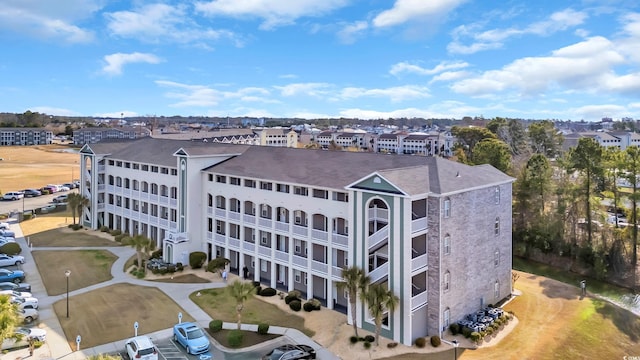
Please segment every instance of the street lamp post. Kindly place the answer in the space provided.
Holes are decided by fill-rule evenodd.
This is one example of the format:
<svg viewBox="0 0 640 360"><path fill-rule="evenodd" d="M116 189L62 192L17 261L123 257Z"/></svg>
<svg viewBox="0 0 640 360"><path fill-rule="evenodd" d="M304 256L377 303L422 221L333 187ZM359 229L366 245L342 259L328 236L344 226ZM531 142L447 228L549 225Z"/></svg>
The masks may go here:
<svg viewBox="0 0 640 360"><path fill-rule="evenodd" d="M66 284L66 317L69 318L69 279L71 272L70 270L65 270Z"/></svg>
<svg viewBox="0 0 640 360"><path fill-rule="evenodd" d="M452 343L454 347L454 360L457 360L457 349L459 345L458 341L454 339L453 341L452 339Z"/></svg>

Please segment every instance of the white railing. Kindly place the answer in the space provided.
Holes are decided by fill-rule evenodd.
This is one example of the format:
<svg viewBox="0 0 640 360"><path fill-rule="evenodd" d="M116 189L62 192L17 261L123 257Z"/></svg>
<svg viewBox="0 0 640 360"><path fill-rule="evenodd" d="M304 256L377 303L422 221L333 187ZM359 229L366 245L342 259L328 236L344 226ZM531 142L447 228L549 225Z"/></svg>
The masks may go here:
<svg viewBox="0 0 640 360"><path fill-rule="evenodd" d="M104 184L99 184L98 187L98 191L104 191L106 187L106 185Z"/></svg>
<svg viewBox="0 0 640 360"><path fill-rule="evenodd" d="M252 215L244 214L243 217L244 222L247 223L255 224L256 220L256 217Z"/></svg>
<svg viewBox="0 0 640 360"><path fill-rule="evenodd" d="M103 203L99 204L97 206L98 211L99 210L104 210L105 206L105 204Z"/></svg>
<svg viewBox="0 0 640 360"><path fill-rule="evenodd" d="M259 226L267 228L272 228L272 220L270 219L262 218L258 218L259 222Z"/></svg>
<svg viewBox="0 0 640 360"><path fill-rule="evenodd" d="M342 279L342 267L332 266L332 274L335 279L336 277Z"/></svg>
<svg viewBox="0 0 640 360"><path fill-rule="evenodd" d="M371 282L374 283L388 275L389 263L389 262L386 263L378 267L369 273L370 279L371 277Z"/></svg>
<svg viewBox="0 0 640 360"><path fill-rule="evenodd" d="M156 202L156 204L159 200L159 195L155 194L151 194L150 197L150 201Z"/></svg>
<svg viewBox="0 0 640 360"><path fill-rule="evenodd" d="M170 200L168 196L162 195L161 194L159 203L165 205L169 204Z"/></svg>
<svg viewBox="0 0 640 360"><path fill-rule="evenodd" d="M293 225L293 231L294 235L298 235L306 237L308 233L308 231L306 227L304 227L297 225Z"/></svg>
<svg viewBox="0 0 640 360"><path fill-rule="evenodd" d="M301 257L302 256L293 255L293 264L304 267L308 266L307 265L307 258Z"/></svg>
<svg viewBox="0 0 640 360"><path fill-rule="evenodd" d="M312 260L311 264L312 270L313 270L322 274L328 274L328 264L317 261L316 260Z"/></svg>
<svg viewBox="0 0 640 360"><path fill-rule="evenodd" d="M275 222L276 230L289 233L288 232L290 231L290 227L288 223L286 223L277 221Z"/></svg>
<svg viewBox="0 0 640 360"><path fill-rule="evenodd" d="M425 267L427 266L427 261L428 257L427 253L426 253L411 259L411 268L412 272Z"/></svg>
<svg viewBox="0 0 640 360"><path fill-rule="evenodd" d="M289 254L285 252L277 250L275 250L275 257L276 259L281 261L288 262L289 258Z"/></svg>
<svg viewBox="0 0 640 360"><path fill-rule="evenodd" d="M413 310L426 304L428 300L428 292L425 288L425 290L417 295L412 297L411 300L411 309Z"/></svg>
<svg viewBox="0 0 640 360"><path fill-rule="evenodd" d="M411 229L412 233L413 233L427 229L427 217L423 217L425 218L420 218L413 220L412 221Z"/></svg>
<svg viewBox="0 0 640 360"><path fill-rule="evenodd" d="M259 254L265 256L271 256L271 249L267 247L263 246L258 246Z"/></svg>
<svg viewBox="0 0 640 360"><path fill-rule="evenodd" d="M213 239L213 233L211 232L207 232L207 239L208 241L212 241Z"/></svg>
<svg viewBox="0 0 640 360"><path fill-rule="evenodd" d="M131 197L131 190L129 189L124 189L123 191L123 195L127 197Z"/></svg>
<svg viewBox="0 0 640 360"><path fill-rule="evenodd" d="M140 199L145 200L149 200L150 196L149 198L149 193L145 192L140 192Z"/></svg>
<svg viewBox="0 0 640 360"><path fill-rule="evenodd" d="M255 245L256 244L252 243L246 241L243 241L243 249L248 251L253 252L255 251Z"/></svg>
<svg viewBox="0 0 640 360"><path fill-rule="evenodd" d="M240 247L240 241L239 239L229 238L228 241L229 247L232 248L239 249Z"/></svg>
<svg viewBox="0 0 640 360"><path fill-rule="evenodd" d="M215 237L215 241L218 243L222 244L226 243L226 236L221 234L217 234L216 232Z"/></svg>
<svg viewBox="0 0 640 360"><path fill-rule="evenodd" d="M105 185L107 191L111 193L114 193L115 191L115 186L113 185Z"/></svg>
<svg viewBox="0 0 640 360"><path fill-rule="evenodd" d="M213 215L213 208L211 207L207 207L207 215Z"/></svg>
<svg viewBox="0 0 640 360"><path fill-rule="evenodd" d="M322 230L312 229L312 238L319 240L326 241L328 240L328 232Z"/></svg>
<svg viewBox="0 0 640 360"><path fill-rule="evenodd" d="M389 230L389 226L387 225L381 229L376 232L370 236L369 235L368 241L369 245L368 247L369 249L377 247L379 245L388 238Z"/></svg>
<svg viewBox="0 0 640 360"><path fill-rule="evenodd" d="M168 227L169 225L169 221L166 219L160 219L159 224L163 227Z"/></svg>
<svg viewBox="0 0 640 360"><path fill-rule="evenodd" d="M215 208L215 216L219 218L226 218L226 210L224 209Z"/></svg>
<svg viewBox="0 0 640 360"><path fill-rule="evenodd" d="M174 208L177 206L177 200L175 199L170 199L170 206Z"/></svg>
<svg viewBox="0 0 640 360"><path fill-rule="evenodd" d="M369 220L381 220L388 221L389 212L387 209L375 208L371 208L368 210Z"/></svg>
<svg viewBox="0 0 640 360"><path fill-rule="evenodd" d="M236 212L229 211L227 214L229 219L231 220L240 221L240 213Z"/></svg>
<svg viewBox="0 0 640 360"><path fill-rule="evenodd" d="M98 165L98 171L100 172L104 172L106 168L106 166L104 165Z"/></svg>

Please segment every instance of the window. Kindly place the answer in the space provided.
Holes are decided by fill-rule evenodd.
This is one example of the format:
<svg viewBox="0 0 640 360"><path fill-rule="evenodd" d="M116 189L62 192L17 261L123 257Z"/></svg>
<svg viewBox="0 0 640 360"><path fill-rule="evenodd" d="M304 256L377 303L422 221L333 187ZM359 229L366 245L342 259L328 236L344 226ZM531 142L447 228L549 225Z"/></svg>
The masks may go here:
<svg viewBox="0 0 640 360"><path fill-rule="evenodd" d="M296 186L294 188L294 193L295 195L308 196L308 188L304 187L300 187Z"/></svg>
<svg viewBox="0 0 640 360"><path fill-rule="evenodd" d="M500 219L498 218L496 218L494 226L494 233L496 236L500 235Z"/></svg>
<svg viewBox="0 0 640 360"><path fill-rule="evenodd" d="M221 209L225 209L225 203L226 201L224 197L220 196L216 196L216 208Z"/></svg>
<svg viewBox="0 0 640 360"><path fill-rule="evenodd" d="M496 186L494 195L495 197L495 204L499 204L500 202L500 189L501 188L497 187Z"/></svg>
<svg viewBox="0 0 640 360"><path fill-rule="evenodd" d="M169 169L165 167L163 167L160 169L162 174L167 174L169 173Z"/></svg>
<svg viewBox="0 0 640 360"><path fill-rule="evenodd" d="M450 310L451 309L447 308L444 310L443 317L443 326L445 329L449 327L450 321Z"/></svg>
<svg viewBox="0 0 640 360"><path fill-rule="evenodd" d="M213 174L208 174L208 180L209 182L213 182Z"/></svg>
<svg viewBox="0 0 640 360"><path fill-rule="evenodd" d="M276 191L279 192L285 193L289 193L289 185L281 184L276 184Z"/></svg>
<svg viewBox="0 0 640 360"><path fill-rule="evenodd" d="M159 167L157 166L152 166L151 168L151 172L158 173L159 171Z"/></svg>
<svg viewBox="0 0 640 360"><path fill-rule="evenodd" d="M500 296L500 285L498 280L496 280L494 284L494 296L497 300Z"/></svg>
<svg viewBox="0 0 640 360"><path fill-rule="evenodd" d="M301 253L301 240L297 240L296 238L295 243L295 253Z"/></svg>
<svg viewBox="0 0 640 360"><path fill-rule="evenodd" d="M260 189L264 190L268 190L270 191L272 190L272 186L273 184L269 182L260 182Z"/></svg>
<svg viewBox="0 0 640 360"><path fill-rule="evenodd" d="M448 234L444 236L443 243L444 254L449 256L450 252L450 245L451 247L450 241L450 237Z"/></svg>
<svg viewBox="0 0 640 360"><path fill-rule="evenodd" d="M450 272L448 271L447 270L444 274L443 289L445 292L449 290L450 286Z"/></svg>
<svg viewBox="0 0 640 360"><path fill-rule="evenodd" d="M300 283L301 279L301 272L299 270L295 270L294 273L295 282L298 283Z"/></svg>
<svg viewBox="0 0 640 360"><path fill-rule="evenodd" d="M255 188L256 186L256 182L254 180L246 179L244 181L244 186L246 187Z"/></svg>
<svg viewBox="0 0 640 360"><path fill-rule="evenodd" d="M494 254L494 266L497 267L499 266L500 260L500 254L499 250L496 250Z"/></svg>
<svg viewBox="0 0 640 360"><path fill-rule="evenodd" d="M234 177L230 177L230 184L233 185L239 186L241 185L240 180L240 178Z"/></svg>
<svg viewBox="0 0 640 360"><path fill-rule="evenodd" d="M224 235L225 233L224 231L225 227L225 223L219 220L216 220L216 233Z"/></svg>
<svg viewBox="0 0 640 360"><path fill-rule="evenodd" d="M149 166L147 165L142 165L142 171L149 171Z"/></svg>
<svg viewBox="0 0 640 360"><path fill-rule="evenodd" d="M170 173L171 171L171 175L176 176L177 174L177 169L171 168Z"/></svg>
<svg viewBox="0 0 640 360"><path fill-rule="evenodd" d="M333 193L332 197L334 201L347 202L348 202L348 193L337 192L333 192Z"/></svg>
<svg viewBox="0 0 640 360"><path fill-rule="evenodd" d="M208 218L208 232L212 232L213 230L213 220L212 218Z"/></svg>
<svg viewBox="0 0 640 360"><path fill-rule="evenodd" d="M217 175L216 178L216 182L221 183L226 183L226 177L221 175Z"/></svg>
<svg viewBox="0 0 640 360"><path fill-rule="evenodd" d="M307 276L306 273L303 279L303 284L306 285L307 285L308 281L307 280Z"/></svg>
<svg viewBox="0 0 640 360"><path fill-rule="evenodd" d="M266 245L268 244L268 240L267 235L266 233L262 233L261 236L261 243L262 245Z"/></svg>
<svg viewBox="0 0 640 360"><path fill-rule="evenodd" d="M260 265L262 273L263 272L267 272L267 261L265 260L260 260Z"/></svg>
<svg viewBox="0 0 640 360"><path fill-rule="evenodd" d="M313 189L313 197L317 198L328 199L328 191L319 189Z"/></svg>
<svg viewBox="0 0 640 360"><path fill-rule="evenodd" d="M444 203L444 208L443 212L444 214L444 218L449 218L451 213L451 202L449 198L445 198Z"/></svg>

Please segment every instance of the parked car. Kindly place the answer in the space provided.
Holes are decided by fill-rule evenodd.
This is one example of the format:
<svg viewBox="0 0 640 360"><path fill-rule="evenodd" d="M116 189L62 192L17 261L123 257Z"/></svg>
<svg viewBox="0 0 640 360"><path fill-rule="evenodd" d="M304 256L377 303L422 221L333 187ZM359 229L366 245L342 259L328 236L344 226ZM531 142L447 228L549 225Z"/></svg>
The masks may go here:
<svg viewBox="0 0 640 360"><path fill-rule="evenodd" d="M137 336L126 341L125 348L129 359L154 360L158 360L158 352L155 346L151 340L148 336Z"/></svg>
<svg viewBox="0 0 640 360"><path fill-rule="evenodd" d="M307 345L300 345L286 344L281 346L277 347L267 354L262 357L262 360L288 360L311 359L316 359L316 355L315 350L311 347Z"/></svg>
<svg viewBox="0 0 640 360"><path fill-rule="evenodd" d="M14 331L13 335L5 339L2 343L1 350L8 350L14 348L23 347L27 347L29 339L34 339L38 341L45 342L46 340L46 330L38 328L17 327Z"/></svg>
<svg viewBox="0 0 640 360"><path fill-rule="evenodd" d="M76 184L74 183L66 183L61 185L64 187L66 187L70 189L74 189L77 188Z"/></svg>
<svg viewBox="0 0 640 360"><path fill-rule="evenodd" d="M25 292L30 292L31 290L31 285L27 283L18 283L18 284L11 282L0 282L0 290L9 290Z"/></svg>
<svg viewBox="0 0 640 360"><path fill-rule="evenodd" d="M3 195L3 200L10 200L14 201L23 198L24 196L25 195L20 192L8 192Z"/></svg>
<svg viewBox="0 0 640 360"><path fill-rule="evenodd" d="M167 270L171 268L171 267L175 267L174 265L163 261L162 259L155 258L153 259L149 259L146 264L147 269L152 270Z"/></svg>
<svg viewBox="0 0 640 360"><path fill-rule="evenodd" d="M12 266L15 265L24 264L24 257L19 255L14 255L0 254L0 267Z"/></svg>
<svg viewBox="0 0 640 360"><path fill-rule="evenodd" d="M25 324L29 324L38 319L39 318L39 314L37 310L35 309L30 308L27 308L23 309L17 309L17 313L19 317Z"/></svg>
<svg viewBox="0 0 640 360"><path fill-rule="evenodd" d="M17 297L13 296L11 300L14 304L18 305L19 310L20 309L25 309L29 308L32 309L38 309L38 299L33 297L23 298L25 297Z"/></svg>
<svg viewBox="0 0 640 360"><path fill-rule="evenodd" d="M58 187L59 191L63 192L66 191L70 191L71 189L70 187L63 185L61 185Z"/></svg>
<svg viewBox="0 0 640 360"><path fill-rule="evenodd" d="M190 322L182 322L184 323L175 324L173 328L174 340L177 343L185 347L187 354L199 354L207 352L210 346L210 342L203 330L194 323Z"/></svg>
<svg viewBox="0 0 640 360"><path fill-rule="evenodd" d="M10 270L2 268L0 268L0 282L10 282L19 283L25 280L25 275L23 271L19 270Z"/></svg>
<svg viewBox="0 0 640 360"><path fill-rule="evenodd" d="M10 227L9 223L5 222L0 222L0 229L4 230L8 230Z"/></svg>
<svg viewBox="0 0 640 360"><path fill-rule="evenodd" d="M58 191L58 190L57 186L49 185L47 185L39 189L43 194L45 193L52 194Z"/></svg>
<svg viewBox="0 0 640 360"><path fill-rule="evenodd" d="M52 202L57 203L66 203L68 199L68 195L66 194L62 194L64 195L60 195L54 198L53 198Z"/></svg>
<svg viewBox="0 0 640 360"><path fill-rule="evenodd" d="M25 197L37 197L42 195L42 193L40 190L34 189L25 189L22 191Z"/></svg>
<svg viewBox="0 0 640 360"><path fill-rule="evenodd" d="M15 232L13 231L0 229L0 236L6 237L10 237L15 238Z"/></svg>
<svg viewBox="0 0 640 360"><path fill-rule="evenodd" d="M21 297L32 297L32 293L28 292L13 290L0 290L0 295L7 295Z"/></svg>
<svg viewBox="0 0 640 360"><path fill-rule="evenodd" d="M15 238L5 237L0 236L0 246L1 246L7 243L14 242L15 242Z"/></svg>

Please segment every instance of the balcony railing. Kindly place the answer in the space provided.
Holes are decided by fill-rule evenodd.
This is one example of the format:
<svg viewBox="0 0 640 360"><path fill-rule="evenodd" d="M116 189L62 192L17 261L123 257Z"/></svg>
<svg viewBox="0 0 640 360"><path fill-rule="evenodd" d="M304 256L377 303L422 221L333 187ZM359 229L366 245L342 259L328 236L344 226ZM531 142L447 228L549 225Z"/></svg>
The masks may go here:
<svg viewBox="0 0 640 360"><path fill-rule="evenodd" d="M427 229L427 217L422 217L424 218L419 218L412 221L411 229L413 233Z"/></svg>
<svg viewBox="0 0 640 360"><path fill-rule="evenodd" d="M214 237L213 238L213 233L211 232L207 232L207 241L212 241Z"/></svg>
<svg viewBox="0 0 640 360"><path fill-rule="evenodd" d="M207 207L207 215L213 215L213 208L211 207Z"/></svg>
<svg viewBox="0 0 640 360"><path fill-rule="evenodd" d="M312 229L312 238L317 240L326 241L324 242L328 241L328 232L326 231L314 229Z"/></svg>
<svg viewBox="0 0 640 360"><path fill-rule="evenodd" d="M348 237L349 236L335 233L333 234L332 235L332 243L335 245L340 245L344 247L347 247L348 245Z"/></svg>
<svg viewBox="0 0 640 360"><path fill-rule="evenodd" d="M297 255L293 255L293 264L304 267L308 266L307 265L307 258L302 257Z"/></svg>
<svg viewBox="0 0 640 360"><path fill-rule="evenodd" d="M271 257L271 249L267 247L263 246L258 246L258 251L260 255L267 256Z"/></svg>
<svg viewBox="0 0 640 360"><path fill-rule="evenodd" d="M276 259L284 262L288 262L289 260L289 254L285 252L277 250L275 250L275 257Z"/></svg>
<svg viewBox="0 0 640 360"><path fill-rule="evenodd" d="M374 283L380 280L386 276L388 275L389 269L389 262L386 262L386 263L378 267L369 273L370 279L371 277L371 282Z"/></svg>
<svg viewBox="0 0 640 360"><path fill-rule="evenodd" d="M418 308L427 304L428 298L428 291L425 289L424 291L416 295L411 298L411 309L414 310Z"/></svg>
<svg viewBox="0 0 640 360"><path fill-rule="evenodd" d="M228 243L230 248L239 249L240 247L240 239L228 238Z"/></svg>
<svg viewBox="0 0 640 360"><path fill-rule="evenodd" d="M387 209L375 208L369 208L368 212L369 220L379 220L388 221L389 212Z"/></svg>
<svg viewBox="0 0 640 360"><path fill-rule="evenodd" d="M215 239L216 243L223 244L227 243L226 242L226 236L222 234L217 234L216 232L215 237Z"/></svg>
<svg viewBox="0 0 640 360"><path fill-rule="evenodd" d="M290 231L290 227L288 223L286 223L277 221L275 222L276 230L287 233Z"/></svg>
<svg viewBox="0 0 640 360"><path fill-rule="evenodd" d="M259 219L258 217L259 223L257 224L261 227L268 228L272 228L272 221L273 220L260 217Z"/></svg>
<svg viewBox="0 0 640 360"><path fill-rule="evenodd" d="M426 253L411 259L411 268L412 272L425 267L427 266L427 255Z"/></svg>
<svg viewBox="0 0 640 360"><path fill-rule="evenodd" d="M322 274L328 274L328 264L324 263L314 260L312 260L311 264L312 270Z"/></svg>
<svg viewBox="0 0 640 360"><path fill-rule="evenodd" d="M256 220L256 217L254 215L244 214L243 217L244 222L246 223L255 224Z"/></svg>
<svg viewBox="0 0 640 360"><path fill-rule="evenodd" d="M332 266L332 274L333 278L343 279L342 278L342 267Z"/></svg>
<svg viewBox="0 0 640 360"><path fill-rule="evenodd" d="M298 235L306 237L308 233L308 232L307 228L299 225L293 225L293 231L294 235Z"/></svg>
<svg viewBox="0 0 640 360"><path fill-rule="evenodd" d="M374 248L378 246L384 242L388 238L389 230L389 226L387 225L370 236L368 241L369 243L369 249Z"/></svg>
<svg viewBox="0 0 640 360"><path fill-rule="evenodd" d="M255 245L256 244L245 241L243 241L242 246L243 249L247 251L254 252L255 250Z"/></svg>
<svg viewBox="0 0 640 360"><path fill-rule="evenodd" d="M227 214L229 219L231 220L240 221L240 213L236 212L229 211Z"/></svg>
<svg viewBox="0 0 640 360"><path fill-rule="evenodd" d="M226 210L224 209L215 208L215 216L219 218L226 218Z"/></svg>

